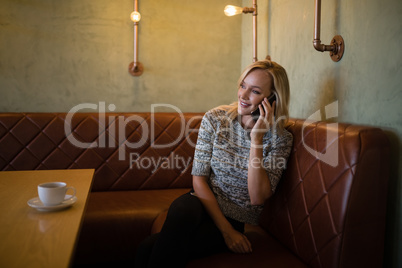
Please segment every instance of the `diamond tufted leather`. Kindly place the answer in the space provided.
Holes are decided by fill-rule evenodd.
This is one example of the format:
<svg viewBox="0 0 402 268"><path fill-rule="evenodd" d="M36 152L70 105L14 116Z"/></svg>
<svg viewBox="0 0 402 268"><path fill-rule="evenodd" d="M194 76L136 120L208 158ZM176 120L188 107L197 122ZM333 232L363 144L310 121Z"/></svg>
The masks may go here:
<svg viewBox="0 0 402 268"><path fill-rule="evenodd" d="M288 130L294 134L294 140L293 149L288 162L288 167L284 174L277 193L267 203L261 219L261 226L283 243L306 263L313 267L381 267L384 244L385 215L389 159L389 145L386 136L380 129L344 124L329 124L321 122L311 124L302 120L291 120ZM306 145L322 153L328 151L337 152L339 158L338 165L334 167L318 159L306 149ZM327 140L327 136L336 138L332 140ZM336 150L329 148L337 144Z"/></svg>
<svg viewBox="0 0 402 268"><path fill-rule="evenodd" d="M185 113L182 117L173 113L108 113L104 116L94 113L76 113L70 122L68 114L56 113L2 113L0 117L0 170L64 169L71 168L92 168L96 170L92 189L77 251L77 257L115 262L116 258L122 260L131 258L139 241L149 233L158 229L163 222L160 218L152 224L159 214L167 209L171 201L191 187L191 162L202 114ZM238 267L246 263L253 264L273 265L277 267L302 266L306 264L311 267L381 267L383 258L386 200L389 165L389 143L381 129L347 124L313 123L291 118L287 128L294 136L293 148L285 171L275 194L267 201L260 220L260 226L246 228L248 236L258 248L250 255L252 261L245 255L224 254L191 262L190 267L203 267L212 263L218 267ZM86 143L87 148L80 148L72 144L71 140ZM174 164L175 157L187 160L180 164ZM156 164L146 162L153 159L162 161ZM64 125L72 132L66 136ZM157 145L166 145L173 141L171 145L162 148ZM134 156L134 165L130 160L130 155Z"/></svg>
<svg viewBox="0 0 402 268"><path fill-rule="evenodd" d="M198 134L197 130L203 114L185 114L181 117L174 113L160 113L156 114L144 113L122 113L118 114L78 113L74 114L70 120L65 113L5 113L0 115L0 170L70 169L94 168L95 172L92 191L163 189L170 188L191 188L191 166L194 147ZM98 145L90 148L79 148L70 141L77 141L88 145ZM66 136L65 125L71 134ZM123 155L126 160L121 160Z"/></svg>

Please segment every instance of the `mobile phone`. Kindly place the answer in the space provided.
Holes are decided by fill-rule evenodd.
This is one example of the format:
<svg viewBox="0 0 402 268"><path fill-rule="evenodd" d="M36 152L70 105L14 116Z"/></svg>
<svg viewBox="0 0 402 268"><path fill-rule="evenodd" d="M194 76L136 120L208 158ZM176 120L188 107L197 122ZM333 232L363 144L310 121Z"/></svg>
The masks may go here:
<svg viewBox="0 0 402 268"><path fill-rule="evenodd" d="M256 122L258 119L260 115L260 111L258 107L257 109L252 112L251 114L252 116L254 121ZM276 96L273 92L272 95L271 94L268 98L268 101L272 107L273 102L276 101ZM262 107L264 110L263 106ZM275 114L275 111L274 112Z"/></svg>

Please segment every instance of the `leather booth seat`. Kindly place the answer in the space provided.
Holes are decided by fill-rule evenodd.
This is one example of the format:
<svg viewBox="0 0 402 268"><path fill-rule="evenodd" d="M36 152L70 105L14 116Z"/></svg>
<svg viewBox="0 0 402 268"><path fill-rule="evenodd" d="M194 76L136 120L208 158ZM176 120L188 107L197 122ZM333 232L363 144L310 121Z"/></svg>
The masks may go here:
<svg viewBox="0 0 402 268"><path fill-rule="evenodd" d="M1 113L0 118L0 170L20 170L90 168L95 170L93 184L76 249L74 266L90 267L105 264L120 265L131 265L139 242L153 232L158 232L164 220L164 214L173 200L191 188L191 163L202 114L148 113L78 113L74 114L56 113ZM192 261L187 267L381 267L383 260L386 200L389 163L389 143L383 131L377 128L340 123L311 122L292 118L286 128L294 135L294 143L287 167L274 195L266 203L258 226L246 225L246 233L253 245L253 254L224 253Z"/></svg>
<svg viewBox="0 0 402 268"><path fill-rule="evenodd" d="M125 263L129 263L135 253L136 246L152 232L151 229L155 220L159 214L168 209L170 203L179 196L189 191L189 189L165 189L161 190L150 190L136 191L133 195L132 191L123 191L95 192L91 193L76 253L77 264L88 264L102 262L112 263L115 261ZM101 257L94 257L97 255Z"/></svg>

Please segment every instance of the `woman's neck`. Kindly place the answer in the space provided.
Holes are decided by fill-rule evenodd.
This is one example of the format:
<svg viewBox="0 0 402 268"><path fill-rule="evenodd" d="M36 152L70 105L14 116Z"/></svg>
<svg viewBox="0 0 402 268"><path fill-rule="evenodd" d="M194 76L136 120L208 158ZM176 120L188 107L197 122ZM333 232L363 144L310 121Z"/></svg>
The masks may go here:
<svg viewBox="0 0 402 268"><path fill-rule="evenodd" d="M240 119L239 121L244 130L250 130L254 127L255 123L255 121L253 120L251 115L239 115Z"/></svg>

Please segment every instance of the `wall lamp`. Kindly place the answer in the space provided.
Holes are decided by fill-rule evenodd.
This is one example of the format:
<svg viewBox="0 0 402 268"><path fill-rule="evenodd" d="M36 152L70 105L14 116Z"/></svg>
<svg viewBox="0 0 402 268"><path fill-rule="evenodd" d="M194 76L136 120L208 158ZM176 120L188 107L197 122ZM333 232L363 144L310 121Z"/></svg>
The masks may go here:
<svg viewBox="0 0 402 268"><path fill-rule="evenodd" d="M257 62L257 14L258 16L257 9L257 5L256 0L253 0L253 7L244 7L244 8L231 5L227 5L224 10L225 15L228 16L232 16L243 13L252 13L253 17L253 62Z"/></svg>
<svg viewBox="0 0 402 268"><path fill-rule="evenodd" d="M141 19L141 15L138 11L138 5L137 0L135 0L134 3L134 10L131 14L130 17L131 19L134 23L134 57L133 62L130 63L128 69L130 74L134 76L140 76L143 72L144 69L142 64L138 61L138 28L139 22Z"/></svg>
<svg viewBox="0 0 402 268"><path fill-rule="evenodd" d="M336 62L340 61L344 53L344 50L345 46L343 38L339 35L335 35L331 41L331 45L327 45L321 44L320 36L321 20L321 0L315 0L315 10L314 33L314 38L313 42L314 48L318 51L324 52L325 51L329 51L331 59Z"/></svg>

